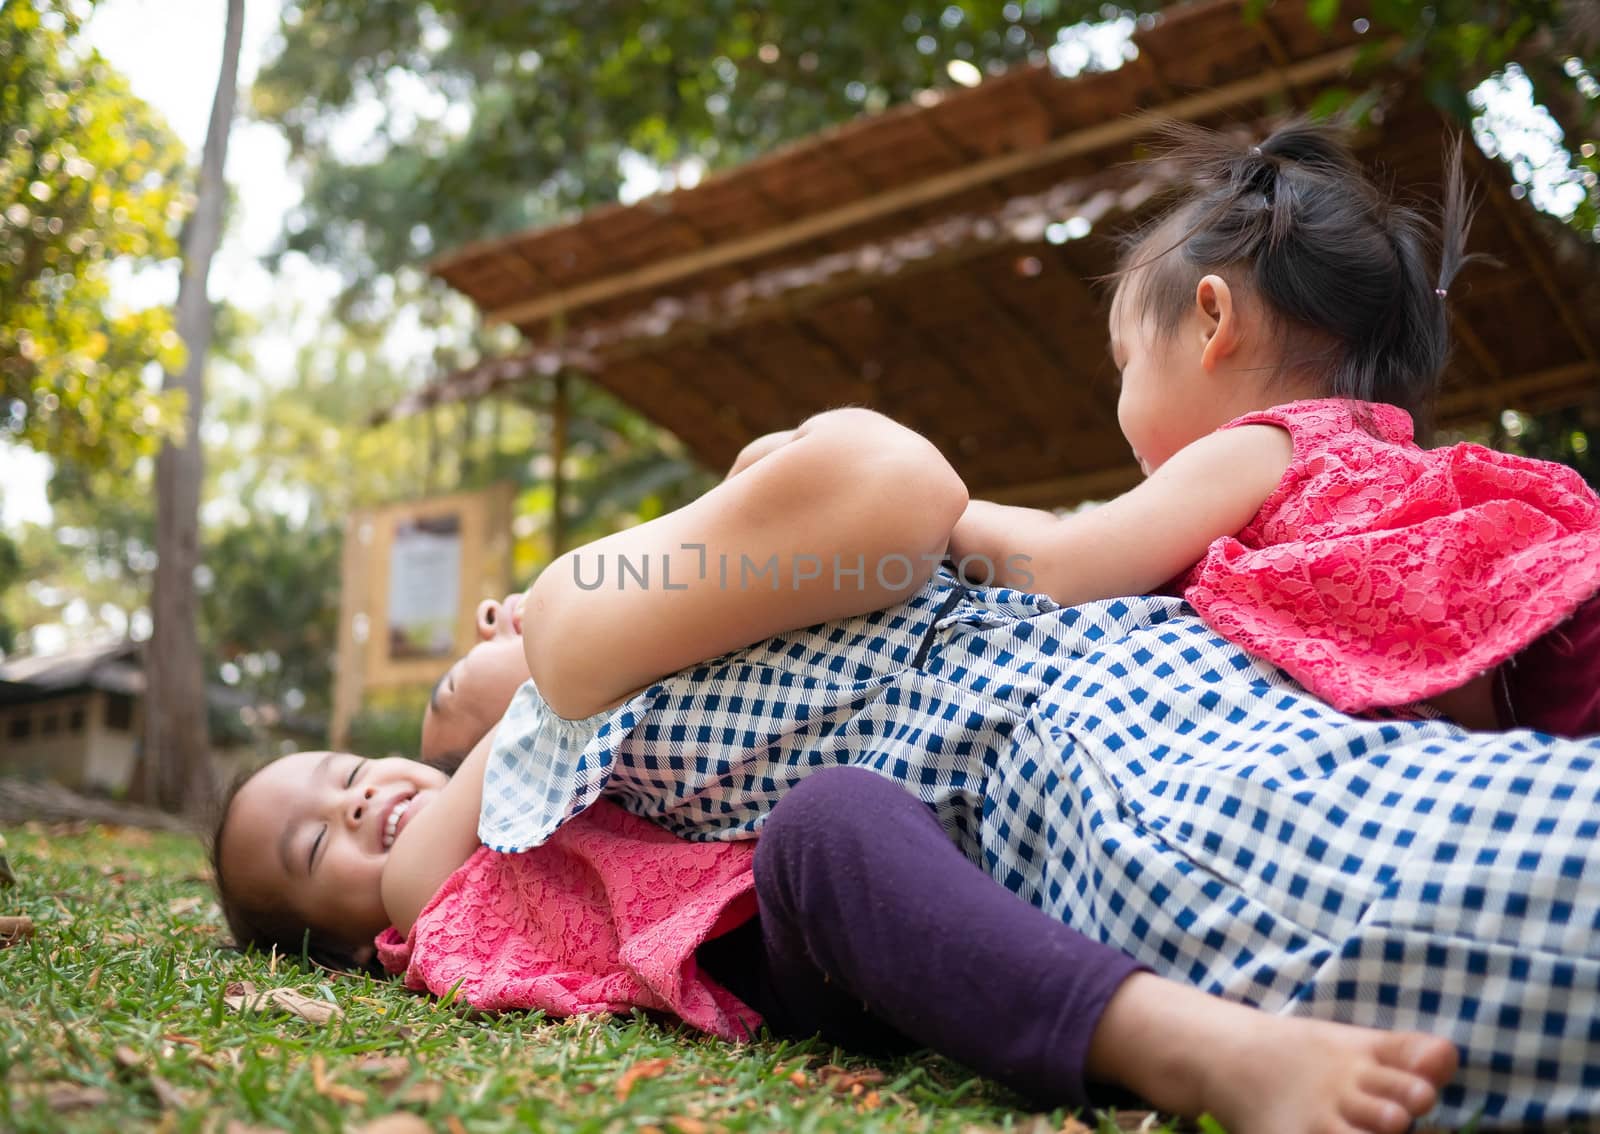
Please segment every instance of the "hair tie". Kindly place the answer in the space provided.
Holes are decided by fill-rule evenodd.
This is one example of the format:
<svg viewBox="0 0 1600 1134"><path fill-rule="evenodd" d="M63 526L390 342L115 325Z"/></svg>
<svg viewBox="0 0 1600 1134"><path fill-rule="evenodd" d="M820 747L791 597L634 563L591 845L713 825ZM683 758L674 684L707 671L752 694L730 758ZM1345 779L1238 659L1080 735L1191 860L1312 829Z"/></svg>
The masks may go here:
<svg viewBox="0 0 1600 1134"><path fill-rule="evenodd" d="M1261 147L1258 145L1254 145L1250 147L1250 154L1255 157L1260 157L1264 156Z"/></svg>
<svg viewBox="0 0 1600 1134"><path fill-rule="evenodd" d="M1436 296L1442 299L1447 297L1447 289L1439 286L1435 291Z"/></svg>

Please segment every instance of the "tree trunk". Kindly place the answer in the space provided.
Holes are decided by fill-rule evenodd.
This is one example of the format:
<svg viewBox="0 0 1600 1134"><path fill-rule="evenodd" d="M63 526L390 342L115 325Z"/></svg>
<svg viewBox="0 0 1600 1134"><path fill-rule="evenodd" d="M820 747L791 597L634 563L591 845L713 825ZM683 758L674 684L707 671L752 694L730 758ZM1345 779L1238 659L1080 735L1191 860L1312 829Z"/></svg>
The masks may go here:
<svg viewBox="0 0 1600 1134"><path fill-rule="evenodd" d="M157 555L152 601L153 635L145 656L146 689L140 795L165 810L197 815L212 806L215 798L215 779L210 757L206 710L206 684L198 636L195 573L199 563L199 504L203 470L200 429L204 398L204 372L213 332L213 309L206 290L210 266L221 237L226 193L224 166L237 89L237 73L244 18L244 0L228 0L222 63L200 166L195 213L188 220L183 242L183 265L176 309L177 330L186 347L187 359L182 374L165 374L164 390L181 389L187 396L186 427L181 443L166 443L157 459Z"/></svg>

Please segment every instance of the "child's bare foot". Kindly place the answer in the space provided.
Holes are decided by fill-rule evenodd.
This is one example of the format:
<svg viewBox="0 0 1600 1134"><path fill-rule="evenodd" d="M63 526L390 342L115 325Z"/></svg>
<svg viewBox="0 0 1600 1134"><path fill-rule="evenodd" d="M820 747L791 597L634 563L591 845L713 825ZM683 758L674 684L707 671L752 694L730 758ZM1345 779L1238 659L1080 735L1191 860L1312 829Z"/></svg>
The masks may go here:
<svg viewBox="0 0 1600 1134"><path fill-rule="evenodd" d="M1438 1091L1455 1073L1459 1056L1447 1040L1413 1032L1391 1032L1267 1014L1141 973L1127 980L1110 1002L1091 1043L1088 1073L1133 1089L1159 1108L1190 1116L1209 1111L1232 1134L1401 1134L1435 1105Z"/></svg>
<svg viewBox="0 0 1600 1134"><path fill-rule="evenodd" d="M1258 1013L1247 1026L1252 1035L1234 1037L1214 1048L1202 1081L1202 1104L1233 1134L1401 1134L1436 1105L1438 1090L1454 1075L1459 1060L1454 1045L1437 1037L1411 1032L1391 1032Z"/></svg>

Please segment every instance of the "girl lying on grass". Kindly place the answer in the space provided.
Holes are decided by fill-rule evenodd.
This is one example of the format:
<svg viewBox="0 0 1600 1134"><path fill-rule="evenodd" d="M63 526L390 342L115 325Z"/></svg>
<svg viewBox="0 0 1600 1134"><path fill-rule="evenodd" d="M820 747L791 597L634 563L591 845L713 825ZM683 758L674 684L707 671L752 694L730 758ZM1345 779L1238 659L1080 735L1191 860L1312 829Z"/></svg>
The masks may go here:
<svg viewBox="0 0 1600 1134"><path fill-rule="evenodd" d="M1425 451L1413 442L1413 416L1431 404L1448 354L1447 290L1463 258L1467 220L1458 155L1449 160L1442 229L1389 199L1329 128L1296 123L1249 147L1191 127L1174 159L1195 173L1189 191L1127 251L1109 320L1113 355L1122 378L1117 417L1148 479L1113 502L1068 516L975 501L952 534L952 556L978 565L1024 563L1028 585L1066 604L1172 587L1226 638L1275 663L1328 703L1351 713L1430 700L1449 717L1475 729L1526 727L1568 737L1600 734L1600 500L1573 468L1463 444Z"/></svg>
<svg viewBox="0 0 1600 1134"><path fill-rule="evenodd" d="M1131 599L1064 610L1025 593L967 588L933 565L966 498L959 480L923 439L866 411L837 411L762 441L740 458L731 477L694 505L570 554L522 596L479 608L482 641L444 676L427 715L423 754L471 749L454 780L410 762L288 757L250 780L234 798L217 843L217 875L239 940L299 950L302 932L331 947L355 949L388 926L415 951L479 956L468 942L500 934L511 916L451 895L570 850L616 816L601 792L636 814L694 840L747 840L761 830L754 875L760 927L730 932L734 900L706 900L688 883L664 904L698 910L666 972L690 957L784 1034L833 1028L822 984L866 1005L882 1024L1042 1098L1074 1098L1084 1077L1125 1084L1178 1113L1217 1112L1235 1131L1399 1130L1428 1106L1454 1065L1454 1047L1423 1035L1346 1028L1289 1014L1439 1030L1463 1047L1468 1083L1445 1086L1446 1121L1484 1109L1496 1118L1583 1113L1584 1084L1599 1063L1571 991L1600 989L1600 965L1583 936L1566 935L1550 903L1520 900L1519 890L1559 896L1562 920L1591 924L1596 840L1575 830L1600 802L1593 748L1525 735L1473 737L1440 723L1358 721L1332 711L1218 637L1172 599ZM565 922L541 902L512 901L522 949L563 943ZM823 770L852 764L910 788L922 804L880 798ZM670 977L623 1001L690 1013ZM617 925L639 925L620 896L628 887L593 882ZM1046 916L991 888L961 859L979 863ZM595 586L602 555L632 563L628 577ZM780 564L758 582L738 582L739 563ZM1140 964L1271 1017L1137 971Z"/></svg>

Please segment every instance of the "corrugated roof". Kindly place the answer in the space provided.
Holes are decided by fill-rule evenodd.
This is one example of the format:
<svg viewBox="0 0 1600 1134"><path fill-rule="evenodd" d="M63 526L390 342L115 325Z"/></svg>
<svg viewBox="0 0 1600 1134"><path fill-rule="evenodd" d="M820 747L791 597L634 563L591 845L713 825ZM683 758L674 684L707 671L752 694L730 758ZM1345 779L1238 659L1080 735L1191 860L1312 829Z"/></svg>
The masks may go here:
<svg viewBox="0 0 1600 1134"><path fill-rule="evenodd" d="M55 654L18 657L0 663L0 702L37 699L40 695L84 688L91 688L123 693L140 692L143 687L142 675L136 662L140 647L135 643L120 641L76 646Z"/></svg>
<svg viewBox="0 0 1600 1134"><path fill-rule="evenodd" d="M524 352L443 377L394 409L400 415L570 367L673 431L712 468L726 465L747 440L835 404L870 404L925 432L950 455L976 493L1050 504L1117 491L1138 478L1117 428L1102 301L1092 282L1112 268L1115 248L1104 234L1146 216L1166 174L1130 160L1145 156L1155 128L1171 119L1248 125L1305 109L1322 89L1372 80L1352 69L1374 63L1383 90L1378 126L1358 139L1363 155L1405 191L1436 195L1448 123L1424 100L1415 77L1390 60L1396 46L1357 30L1346 4L1336 28L1319 30L1299 5L1274 5L1249 24L1237 0L1172 7L1134 36L1138 56L1117 71L1065 78L1031 66L836 127L685 189L628 206L604 206L563 225L471 245L433 264L432 271L473 299L489 320L517 324L529 344ZM1472 243L1504 266L1470 268L1451 293L1461 345L1438 406L1442 423L1482 417L1508 407L1538 409L1592 397L1600 378L1600 285L1594 248L1513 197L1507 173L1469 147L1470 172L1486 192Z"/></svg>

